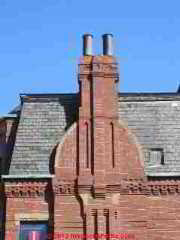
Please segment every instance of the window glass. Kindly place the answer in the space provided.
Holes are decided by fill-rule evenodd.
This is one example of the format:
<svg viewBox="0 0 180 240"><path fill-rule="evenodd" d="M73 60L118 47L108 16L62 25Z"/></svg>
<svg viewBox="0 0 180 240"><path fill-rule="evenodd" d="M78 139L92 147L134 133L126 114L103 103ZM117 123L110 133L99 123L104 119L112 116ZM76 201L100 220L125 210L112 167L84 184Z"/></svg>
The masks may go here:
<svg viewBox="0 0 180 240"><path fill-rule="evenodd" d="M48 226L47 222L21 222L20 229L20 240L47 240L48 238Z"/></svg>
<svg viewBox="0 0 180 240"><path fill-rule="evenodd" d="M149 165L154 166L160 165L164 165L164 152L162 148L152 148L151 150L150 148L149 157Z"/></svg>

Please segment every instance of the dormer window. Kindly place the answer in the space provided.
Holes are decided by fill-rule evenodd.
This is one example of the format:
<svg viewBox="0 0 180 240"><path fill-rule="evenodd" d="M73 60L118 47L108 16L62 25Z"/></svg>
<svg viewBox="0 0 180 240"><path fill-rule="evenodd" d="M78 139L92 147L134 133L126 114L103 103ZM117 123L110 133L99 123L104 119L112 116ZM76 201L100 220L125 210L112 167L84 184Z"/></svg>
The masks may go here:
<svg viewBox="0 0 180 240"><path fill-rule="evenodd" d="M151 148L149 152L149 165L152 166L163 165L165 164L164 159L164 153L163 148Z"/></svg>

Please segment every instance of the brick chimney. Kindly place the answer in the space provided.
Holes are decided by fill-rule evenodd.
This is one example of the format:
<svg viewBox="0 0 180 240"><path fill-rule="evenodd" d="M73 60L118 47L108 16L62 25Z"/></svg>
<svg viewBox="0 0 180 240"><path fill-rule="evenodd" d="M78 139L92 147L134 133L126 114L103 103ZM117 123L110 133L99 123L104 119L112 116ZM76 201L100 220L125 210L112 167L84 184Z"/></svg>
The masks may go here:
<svg viewBox="0 0 180 240"><path fill-rule="evenodd" d="M91 43L83 47L85 53L79 65L79 72L78 77L80 89L79 127L79 173L80 177L86 176L86 181L90 181L92 175L94 175L95 185L104 184L106 170L114 168L116 164L114 157L114 129L113 123L118 119L117 98L116 85L119 80L116 59L112 55L112 34L103 35L103 56L87 56L87 52L91 52L88 48L92 49ZM87 35L82 38L86 39ZM90 178L87 178L88 174Z"/></svg>
<svg viewBox="0 0 180 240"><path fill-rule="evenodd" d="M112 34L107 34L103 35L103 55L99 56L93 54L93 37L90 33L83 36L83 55L79 65L78 80L80 92L79 93L80 100L79 109L79 115L76 123L74 123L68 131L59 145L56 153L55 168L56 176L67 181L76 180L81 190L84 188L94 189L95 196L102 195L108 185L118 186L122 179L136 179L145 177L142 165L143 161L140 148L135 137L119 117L118 106L118 94L116 90L119 77L116 59L113 55L113 38Z"/></svg>
<svg viewBox="0 0 180 240"><path fill-rule="evenodd" d="M79 152L78 161L78 178L79 184L92 185L97 189L103 189L103 186L110 184L118 184L121 178L134 177L140 177L144 175L143 170L140 165L140 156L138 147L136 141L125 126L121 124L118 118L118 113L117 84L119 81L119 77L116 59L113 55L113 34L105 34L102 36L103 42L103 55L99 56L93 55L92 50L92 42L93 36L89 35L83 36L85 46L83 47L84 51L84 55L81 59L79 66L78 80L80 89L80 100L79 115L78 128L79 144L78 148ZM87 45L87 38L87 37L89 42Z"/></svg>

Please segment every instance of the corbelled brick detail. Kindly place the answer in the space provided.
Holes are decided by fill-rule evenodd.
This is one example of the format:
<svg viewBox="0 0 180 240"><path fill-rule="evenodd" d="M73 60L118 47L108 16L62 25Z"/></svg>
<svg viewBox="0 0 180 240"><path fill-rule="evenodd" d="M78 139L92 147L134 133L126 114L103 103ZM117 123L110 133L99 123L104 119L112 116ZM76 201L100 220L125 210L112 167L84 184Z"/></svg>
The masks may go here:
<svg viewBox="0 0 180 240"><path fill-rule="evenodd" d="M142 153L139 145L135 137L121 121L119 121L117 99L116 85L118 81L118 76L117 65L113 57L102 56L104 57L85 57L79 66L79 74L78 78L80 86L80 98L79 117L77 123L72 125L63 138L58 147L56 152L55 167L56 176L53 180L53 188L55 193L55 209L59 209L61 200L62 202L61 208L65 217L70 214L70 220L74 219L74 225L76 221L69 211L77 212L81 223L80 232L87 233L100 233L115 232L115 229L120 230L114 212L119 213L119 194L126 195L128 200L130 195L139 194L144 198L148 193L149 188L144 175ZM64 211L63 201L72 201L71 208ZM61 218L55 213L55 220L59 222ZM56 225L56 229L60 229L60 225ZM71 199L73 195L77 198L73 200ZM139 214L139 209L133 213ZM133 182L129 181L130 177ZM133 229L129 228L132 233ZM72 224L70 229L73 229Z"/></svg>
<svg viewBox="0 0 180 240"><path fill-rule="evenodd" d="M78 78L80 86L80 102L78 122L71 127L59 145L56 156L56 176L60 176L62 178L77 179L79 185L90 185L95 188L100 189L104 184L104 188L109 183L114 184L118 184L121 179L129 177L133 178L144 178L144 172L141 164L143 161L141 151L135 138L124 125L119 123L118 114L117 98L116 85L118 81L118 74L117 65L114 58L105 56L101 57L87 57L86 55L79 66L79 74Z"/></svg>
<svg viewBox="0 0 180 240"><path fill-rule="evenodd" d="M3 203L0 207L3 212L3 219L6 223L4 236L4 240L19 239L20 221L48 221L52 235L51 239L56 239L57 233L86 234L107 234L106 239L114 238L144 240L178 240L180 235L180 202L180 182L178 178L173 180L148 179L144 173L144 158L146 158L146 152L138 141L134 129L130 109L138 108L139 113L143 113L141 106L133 102L127 104L125 95L123 104L120 101L120 118L118 110L118 98L116 90L116 85L119 79L116 61L114 57L104 56L85 56L80 61L78 78L80 87L78 113L77 121L69 120L67 127L60 117L59 97L54 96L54 103L43 98L37 103L35 98L27 97L24 101L16 145L10 172L16 174L20 168L19 178L4 178L4 187L1 191L0 199ZM43 178L41 174L35 178L22 179L20 176L26 169L32 173L46 173L50 166L49 162L53 160L55 158L53 175ZM122 110L126 104L130 105L127 112ZM39 120L38 111L44 117ZM142 114L143 121L138 123L144 124L145 116ZM73 235L67 235L69 239L74 239ZM71 101L67 106L73 106ZM145 133L140 131L140 137ZM39 151L44 154L38 156ZM52 139L49 143L46 139ZM129 118L128 123L124 121ZM108 236L115 233L113 237ZM65 133L64 128L68 128ZM31 165L27 169L27 164ZM31 115L34 110L35 114ZM152 99L150 95L148 99ZM47 158L51 155L51 159Z"/></svg>

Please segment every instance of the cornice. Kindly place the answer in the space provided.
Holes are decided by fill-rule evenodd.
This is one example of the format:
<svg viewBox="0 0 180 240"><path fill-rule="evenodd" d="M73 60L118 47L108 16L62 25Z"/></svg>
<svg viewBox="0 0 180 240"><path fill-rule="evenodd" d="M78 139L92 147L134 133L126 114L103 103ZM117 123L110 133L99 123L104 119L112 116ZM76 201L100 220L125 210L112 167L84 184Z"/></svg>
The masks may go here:
<svg viewBox="0 0 180 240"><path fill-rule="evenodd" d="M134 195L132 194L138 195L136 194L143 195L150 195L154 196L161 195L176 195L180 194L180 181L178 180L173 180L155 181L141 181L125 180L121 185L120 190L120 194L130 195L129 194Z"/></svg>
<svg viewBox="0 0 180 240"><path fill-rule="evenodd" d="M30 198L38 197L42 197L46 194L48 186L48 182L30 181L16 181L14 182L5 182L4 184L4 188L5 196L8 198L25 198L29 197Z"/></svg>
<svg viewBox="0 0 180 240"><path fill-rule="evenodd" d="M47 194L58 196L78 195L84 193L93 193L93 188L94 190L93 198L105 198L107 194L119 193L121 195L133 195L156 196L180 195L180 180L149 181L138 180L129 179L131 180L122 180L120 184L110 185L105 185L99 189L97 186L76 185L76 183L72 181L59 181L52 184L52 189L48 181L40 182L42 181L26 181L4 182L4 189L0 184L0 194L5 193L6 198L28 198L43 197Z"/></svg>

